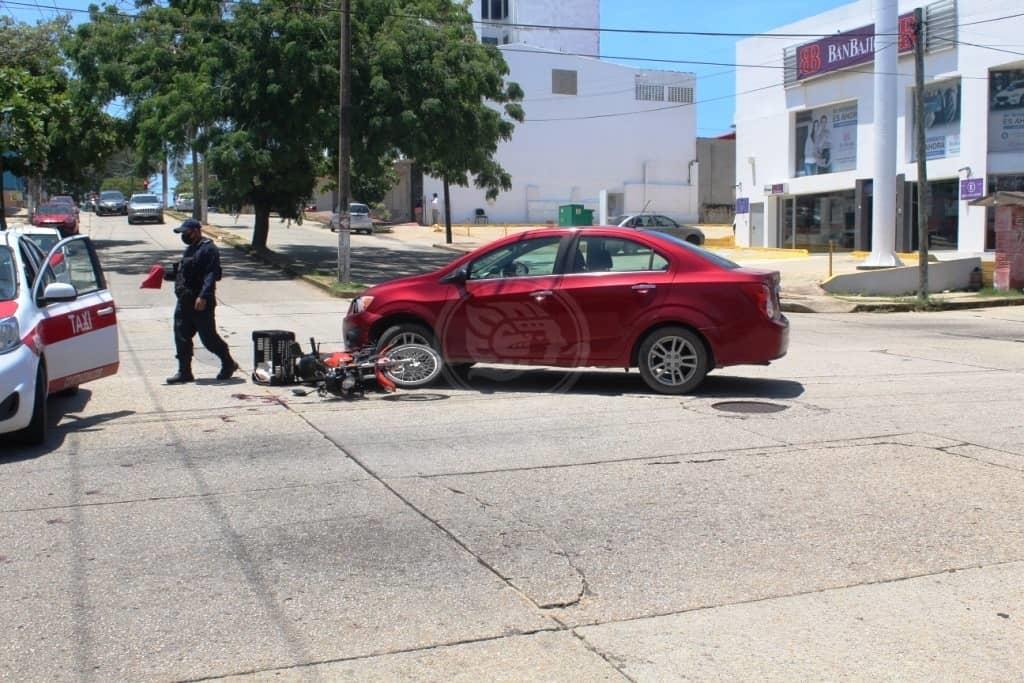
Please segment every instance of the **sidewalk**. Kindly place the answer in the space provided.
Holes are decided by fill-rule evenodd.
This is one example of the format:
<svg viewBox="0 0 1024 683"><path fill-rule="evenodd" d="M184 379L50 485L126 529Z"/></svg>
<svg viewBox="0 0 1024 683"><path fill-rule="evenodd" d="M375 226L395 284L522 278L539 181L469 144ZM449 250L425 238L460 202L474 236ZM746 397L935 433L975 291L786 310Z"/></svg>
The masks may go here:
<svg viewBox="0 0 1024 683"><path fill-rule="evenodd" d="M800 250L729 247L713 245L731 243L731 226L702 226L708 240L708 249L743 266L780 271L782 308L788 312L834 313L914 311L918 307L914 296L896 297L840 296L827 294L819 285L830 276L856 272L865 255L846 252L833 254L830 262L829 255ZM332 282L331 271L326 265L336 266L336 234L330 232L326 224L307 217L302 226L291 225L290 229L278 224L278 219L272 218L268 253L254 255L337 295L352 296L358 292L352 288L339 290ZM407 223L391 226L391 232L374 236L394 244L387 247L407 254L410 250L434 252L438 256L421 259L421 265L441 265L445 261L444 252L465 253L506 235L537 229L539 226L453 225L453 242L446 245L443 227ZM984 292L936 292L929 297L934 308L975 308L1024 304L1024 295L995 295ZM229 244L250 251L247 238L251 236L252 216L237 217L212 213L209 219L216 235ZM381 274L400 276L389 265ZM353 244L353 252L375 249ZM364 278L360 281L375 282L381 278Z"/></svg>

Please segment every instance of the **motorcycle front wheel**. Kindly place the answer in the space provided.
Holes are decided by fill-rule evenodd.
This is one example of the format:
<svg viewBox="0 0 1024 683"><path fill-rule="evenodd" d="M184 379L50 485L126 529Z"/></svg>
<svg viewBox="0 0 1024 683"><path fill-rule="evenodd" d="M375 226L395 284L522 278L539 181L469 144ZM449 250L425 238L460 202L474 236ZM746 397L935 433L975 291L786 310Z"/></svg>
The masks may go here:
<svg viewBox="0 0 1024 683"><path fill-rule="evenodd" d="M406 389L427 386L434 382L441 374L443 365L439 353L429 345L423 344L410 343L394 346L386 351L387 358L395 363L391 367L385 368L384 373L398 388Z"/></svg>

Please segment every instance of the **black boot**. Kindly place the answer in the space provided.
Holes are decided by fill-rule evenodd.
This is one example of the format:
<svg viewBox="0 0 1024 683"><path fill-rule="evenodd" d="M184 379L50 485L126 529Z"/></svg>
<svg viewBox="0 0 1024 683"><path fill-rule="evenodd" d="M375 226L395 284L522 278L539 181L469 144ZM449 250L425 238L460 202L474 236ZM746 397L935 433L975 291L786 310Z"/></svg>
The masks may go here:
<svg viewBox="0 0 1024 683"><path fill-rule="evenodd" d="M194 377L192 374L190 369L180 369L177 373L165 379L166 383L170 385L188 383L194 381Z"/></svg>
<svg viewBox="0 0 1024 683"><path fill-rule="evenodd" d="M224 361L222 361L222 367L216 378L218 380L229 380L239 368L238 364L233 359L229 357Z"/></svg>

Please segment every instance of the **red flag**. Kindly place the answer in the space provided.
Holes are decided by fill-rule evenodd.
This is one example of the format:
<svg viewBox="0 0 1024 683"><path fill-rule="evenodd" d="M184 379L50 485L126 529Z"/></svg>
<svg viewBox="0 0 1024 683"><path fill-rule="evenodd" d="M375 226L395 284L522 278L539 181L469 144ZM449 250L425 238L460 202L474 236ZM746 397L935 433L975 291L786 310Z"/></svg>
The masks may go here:
<svg viewBox="0 0 1024 683"><path fill-rule="evenodd" d="M157 289L161 288L164 277L164 267L158 264L154 264L150 269L148 274L141 284L139 288Z"/></svg>

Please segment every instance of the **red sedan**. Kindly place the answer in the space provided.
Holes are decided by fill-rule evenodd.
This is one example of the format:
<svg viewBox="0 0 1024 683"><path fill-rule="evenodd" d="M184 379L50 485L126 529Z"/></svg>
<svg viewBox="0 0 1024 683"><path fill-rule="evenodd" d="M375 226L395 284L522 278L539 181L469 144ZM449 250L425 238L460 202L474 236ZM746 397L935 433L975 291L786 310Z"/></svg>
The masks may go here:
<svg viewBox="0 0 1024 683"><path fill-rule="evenodd" d="M343 324L348 349L374 344L383 347L397 342L424 342L436 346L451 366L479 362L569 367L637 367L648 386L659 393L678 394L696 389L710 369L740 364L766 364L787 352L789 323L780 310L778 272L745 268L666 233L606 227L574 229L544 229L517 234L477 249L436 272L396 280L373 287L353 301Z"/></svg>
<svg viewBox="0 0 1024 683"><path fill-rule="evenodd" d="M62 237L68 237L79 233L79 218L77 208L65 203L55 203L51 202L38 207L32 218L32 224L38 227L46 227L59 229Z"/></svg>

